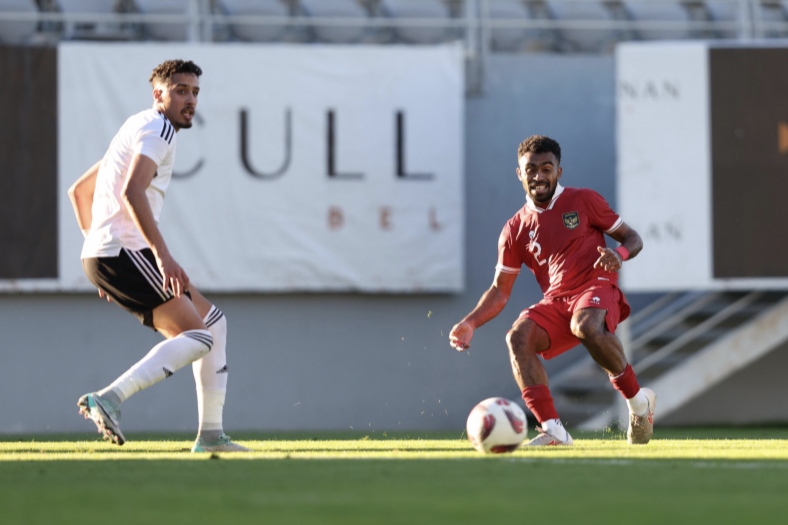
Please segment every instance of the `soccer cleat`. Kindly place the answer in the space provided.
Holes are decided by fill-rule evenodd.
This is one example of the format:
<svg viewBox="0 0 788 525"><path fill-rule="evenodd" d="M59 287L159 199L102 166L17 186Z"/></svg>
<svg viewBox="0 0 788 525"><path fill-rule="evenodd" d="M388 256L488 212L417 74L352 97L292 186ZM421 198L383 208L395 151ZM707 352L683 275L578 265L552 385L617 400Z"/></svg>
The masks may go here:
<svg viewBox="0 0 788 525"><path fill-rule="evenodd" d="M192 448L191 452L248 452L251 450L232 441L230 437L223 433L216 442L210 444L203 441L202 437L197 438Z"/></svg>
<svg viewBox="0 0 788 525"><path fill-rule="evenodd" d="M654 391L648 388L643 388L642 390L646 396L648 401L648 407L646 413L641 416L630 413L629 427L627 433L627 439L629 444L647 444L650 440L653 434L654 411L656 400L656 395Z"/></svg>
<svg viewBox="0 0 788 525"><path fill-rule="evenodd" d="M525 446L569 446L573 445L573 440L567 431L567 439L563 440L547 432L540 427L536 427L538 435L531 439Z"/></svg>
<svg viewBox="0 0 788 525"><path fill-rule="evenodd" d="M124 445L125 439L119 427L120 411L94 393L90 393L82 396L78 401L79 413L83 415L86 419L90 419L96 424L98 431L102 435L104 439L118 445Z"/></svg>

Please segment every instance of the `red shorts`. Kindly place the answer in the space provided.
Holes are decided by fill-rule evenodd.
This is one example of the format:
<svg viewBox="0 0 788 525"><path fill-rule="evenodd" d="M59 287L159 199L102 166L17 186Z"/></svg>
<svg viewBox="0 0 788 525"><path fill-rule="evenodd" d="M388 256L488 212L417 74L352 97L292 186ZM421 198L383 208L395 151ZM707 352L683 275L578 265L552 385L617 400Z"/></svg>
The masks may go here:
<svg viewBox="0 0 788 525"><path fill-rule="evenodd" d="M517 320L531 319L548 333L550 340L550 348L540 353L544 359L550 359L567 351L580 344L579 340L571 331L570 326L572 317L575 311L587 308L597 308L606 310L605 320L608 331L615 333L618 323L626 319L630 313L630 307L621 291L613 284L606 283L592 286L575 295L548 299L548 297L522 311Z"/></svg>

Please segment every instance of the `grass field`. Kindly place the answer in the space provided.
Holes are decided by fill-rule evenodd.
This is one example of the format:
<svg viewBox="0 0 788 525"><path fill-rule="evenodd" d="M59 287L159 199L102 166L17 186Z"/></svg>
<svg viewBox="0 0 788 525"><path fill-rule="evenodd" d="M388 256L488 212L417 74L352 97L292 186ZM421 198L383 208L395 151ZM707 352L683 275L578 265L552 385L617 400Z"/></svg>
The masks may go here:
<svg viewBox="0 0 788 525"><path fill-rule="evenodd" d="M0 524L139 524L143 523L386 524L480 524L531 523L543 525L582 524L698 524L788 523L788 428L730 429L659 429L649 446L628 446L620 432L575 434L575 447L520 450L508 455L488 456L474 452L462 435L418 433L236 435L255 452L250 454L189 454L190 440L143 436L127 436L131 441L119 448L86 436L0 437Z"/></svg>

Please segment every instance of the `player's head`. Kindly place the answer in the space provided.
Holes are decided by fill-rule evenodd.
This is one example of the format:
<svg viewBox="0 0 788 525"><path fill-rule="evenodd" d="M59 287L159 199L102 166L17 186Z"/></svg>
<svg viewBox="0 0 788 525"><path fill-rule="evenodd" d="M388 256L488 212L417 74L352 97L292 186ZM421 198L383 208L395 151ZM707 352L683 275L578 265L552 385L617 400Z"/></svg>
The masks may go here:
<svg viewBox="0 0 788 525"><path fill-rule="evenodd" d="M524 140L518 147L518 165L516 172L527 194L537 206L547 206L552 199L562 172L560 164L561 156L561 149L559 143L548 137L540 135L533 135Z"/></svg>
<svg viewBox="0 0 788 525"><path fill-rule="evenodd" d="M176 129L187 128L191 127L195 112L199 90L199 78L202 73L201 68L192 62L177 59L165 61L154 68L149 80L153 89L154 107L165 115Z"/></svg>

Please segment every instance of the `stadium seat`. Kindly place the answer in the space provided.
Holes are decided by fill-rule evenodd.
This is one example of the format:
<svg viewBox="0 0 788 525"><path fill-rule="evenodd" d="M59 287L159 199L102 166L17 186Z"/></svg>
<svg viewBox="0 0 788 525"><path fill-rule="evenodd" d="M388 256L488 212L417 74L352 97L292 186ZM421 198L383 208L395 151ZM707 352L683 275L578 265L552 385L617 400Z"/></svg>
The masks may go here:
<svg viewBox="0 0 788 525"><path fill-rule="evenodd" d="M537 28L495 26L496 23L500 24L508 21L524 23L533 20L548 18L543 2L529 2L525 0L489 0L482 5L483 10L482 15L492 23L489 34L491 50L495 52L510 52L547 51L555 48L556 42L556 33L553 29Z"/></svg>
<svg viewBox="0 0 788 525"><path fill-rule="evenodd" d="M788 2L770 1L763 1L755 4L754 15L755 38L784 38L788 37Z"/></svg>
<svg viewBox="0 0 788 525"><path fill-rule="evenodd" d="M458 37L458 32L452 29L450 22L452 18L449 3L442 0L381 0L381 12L386 16L396 19L420 19L429 23L422 25L417 23L401 25L394 25L394 32L397 40L408 43L425 44L432 44L447 41Z"/></svg>
<svg viewBox="0 0 788 525"><path fill-rule="evenodd" d="M222 11L226 14L232 16L246 16L280 18L292 17L293 11L292 5L286 0L221 0ZM287 40L287 35L293 28L285 23L272 24L230 23L229 28L234 36L238 40L254 42L274 42Z"/></svg>
<svg viewBox="0 0 788 525"><path fill-rule="evenodd" d="M134 34L132 28L117 21L107 21L106 17L117 13L116 8L116 2L104 0L57 0L57 6L64 15L84 15L85 19L80 20L66 19L63 24L63 39L109 40L126 40L132 38ZM99 15L92 20L91 15Z"/></svg>
<svg viewBox="0 0 788 525"><path fill-rule="evenodd" d="M37 21L34 19L27 20L7 19L0 18L0 42L11 44L19 44L26 43L31 40L37 31ZM34 0L0 0L0 16L4 13L13 14L37 14L38 10Z"/></svg>
<svg viewBox="0 0 788 525"><path fill-rule="evenodd" d="M785 22L786 22L785 2L770 0L753 1L748 4L743 4L737 0L705 0L704 5L708 21L720 26L708 32L707 37L716 38L737 39L754 37L759 38L784 38L786 34ZM752 18L751 24L747 24L744 20L750 14Z"/></svg>
<svg viewBox="0 0 788 525"><path fill-rule="evenodd" d="M201 26L197 17L200 13L201 0L133 0L140 13L148 15L180 15L180 20L163 22L146 22L142 24L147 37L154 40L175 41L183 41L198 40Z"/></svg>
<svg viewBox="0 0 788 525"><path fill-rule="evenodd" d="M572 23L572 27L561 28L561 50L572 52L602 52L611 51L618 38L617 31L611 26L605 27L605 22L612 22L614 18L611 12L603 2L594 0L549 0L548 7L556 21ZM587 28L583 28L582 24L587 24Z"/></svg>
<svg viewBox="0 0 788 525"><path fill-rule="evenodd" d="M687 9L679 1L667 1L655 2L651 0L629 0L622 3L631 20L638 22L653 22L661 24L669 23L670 27L641 27L636 30L637 38L642 40L681 39L687 39L692 37L690 26L691 17Z"/></svg>
<svg viewBox="0 0 788 525"><path fill-rule="evenodd" d="M524 22L530 19L529 13L524 3L520 0L489 0L483 4L481 16L490 21L489 38L492 51L502 52L518 52L525 46L526 29L515 27L495 27L496 22L510 21L517 22Z"/></svg>
<svg viewBox="0 0 788 525"><path fill-rule="evenodd" d="M309 16L317 19L321 17L330 18L346 18L361 21L369 17L369 13L365 7L355 0L300 0L301 9ZM370 28L359 25L318 25L313 25L313 32L317 41L335 43L354 43L362 41L367 33L371 33Z"/></svg>
<svg viewBox="0 0 788 525"><path fill-rule="evenodd" d="M724 38L731 39L740 37L745 29L739 21L741 6L739 2L730 0L708 1L704 2L706 11L706 19L710 22L721 26L708 32L709 36L716 38Z"/></svg>

